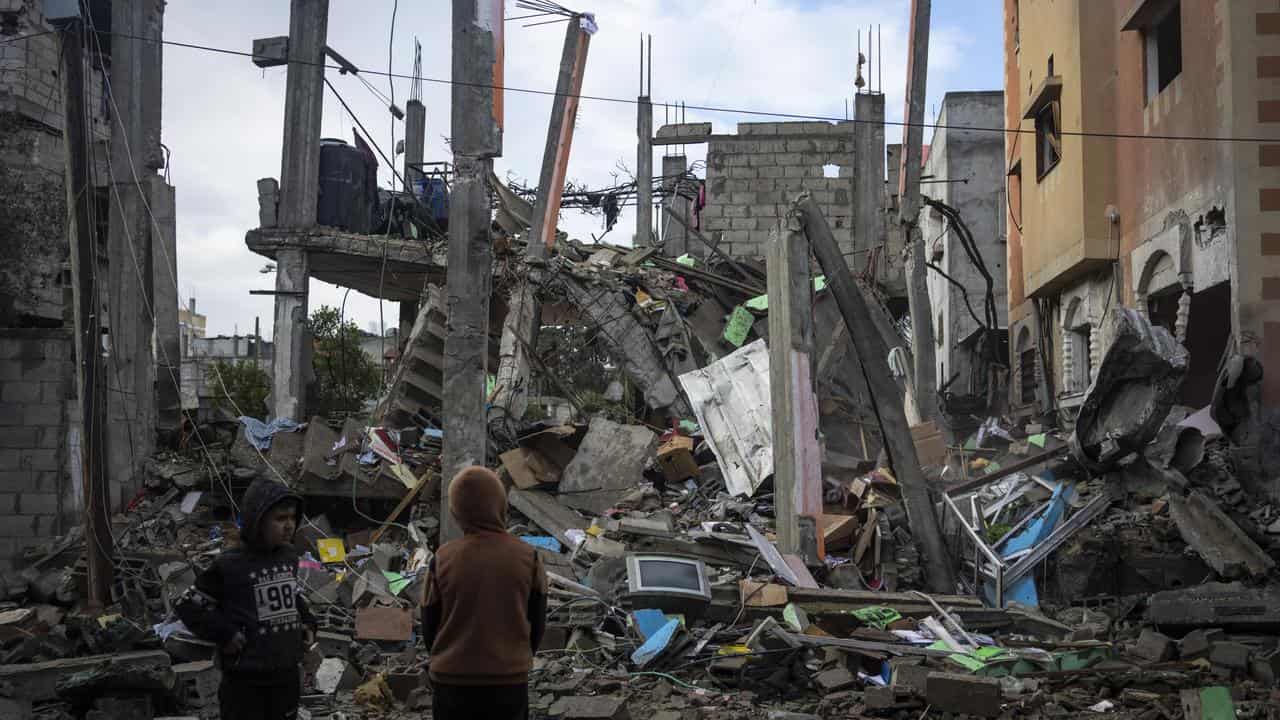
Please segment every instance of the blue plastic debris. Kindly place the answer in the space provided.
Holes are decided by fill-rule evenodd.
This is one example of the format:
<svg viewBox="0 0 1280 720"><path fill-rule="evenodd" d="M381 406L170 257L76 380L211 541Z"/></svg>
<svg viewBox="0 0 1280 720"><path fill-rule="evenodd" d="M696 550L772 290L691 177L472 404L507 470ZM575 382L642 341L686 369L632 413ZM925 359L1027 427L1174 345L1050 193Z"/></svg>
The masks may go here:
<svg viewBox="0 0 1280 720"><path fill-rule="evenodd" d="M662 654L671 643L680 626L680 621L676 619L671 619L643 643L631 656L632 662L637 666L642 668Z"/></svg>
<svg viewBox="0 0 1280 720"><path fill-rule="evenodd" d="M526 543L537 548L544 549L556 553L562 552L562 545L558 540L552 537L544 536L520 536L520 539Z"/></svg>

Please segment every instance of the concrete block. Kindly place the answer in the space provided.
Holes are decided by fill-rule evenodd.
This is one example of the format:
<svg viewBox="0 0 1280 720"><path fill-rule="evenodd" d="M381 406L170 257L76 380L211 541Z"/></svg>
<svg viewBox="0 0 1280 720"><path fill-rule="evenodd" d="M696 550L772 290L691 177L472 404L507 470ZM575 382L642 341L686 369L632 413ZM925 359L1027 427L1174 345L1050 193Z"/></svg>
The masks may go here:
<svg viewBox="0 0 1280 720"><path fill-rule="evenodd" d="M63 421L61 405L57 403L23 405L22 415L24 424L30 426L60 426Z"/></svg>
<svg viewBox="0 0 1280 720"><path fill-rule="evenodd" d="M1131 652L1134 656L1151 663L1158 663L1168 661L1173 657L1174 649L1173 640L1166 636L1147 627L1141 633Z"/></svg>
<svg viewBox="0 0 1280 720"><path fill-rule="evenodd" d="M0 401L16 403L36 403L40 401L41 387L40 382L5 382L0 389Z"/></svg>
<svg viewBox="0 0 1280 720"><path fill-rule="evenodd" d="M748 159L749 155L740 153L718 153L719 163L719 167L725 169L730 175L735 168L743 168L748 167Z"/></svg>
<svg viewBox="0 0 1280 720"><path fill-rule="evenodd" d="M43 426L38 428L39 432L39 437L36 447L42 449L56 450L62 447L66 434L65 428L60 426Z"/></svg>
<svg viewBox="0 0 1280 720"><path fill-rule="evenodd" d="M12 403L0 402L0 426L19 425L24 424L23 414L25 406L19 403Z"/></svg>
<svg viewBox="0 0 1280 720"><path fill-rule="evenodd" d="M1249 669L1251 652L1251 648L1241 643L1224 641L1214 643L1210 649L1209 659L1216 669L1223 669L1232 673L1245 672Z"/></svg>
<svg viewBox="0 0 1280 720"><path fill-rule="evenodd" d="M767 192L775 189L775 180L767 178L750 180L747 186L749 190L760 192Z"/></svg>
<svg viewBox="0 0 1280 720"><path fill-rule="evenodd" d="M1190 632L1179 641L1179 655L1182 660L1193 660L1208 657L1214 643L1221 641L1225 638L1225 633L1219 629L1198 629Z"/></svg>
<svg viewBox="0 0 1280 720"><path fill-rule="evenodd" d="M39 441L39 434L37 428L14 426L0 427L0 448L15 448L22 449L35 447Z"/></svg>
<svg viewBox="0 0 1280 720"><path fill-rule="evenodd" d="M750 205L719 205L723 218L743 218L752 216Z"/></svg>
<svg viewBox="0 0 1280 720"><path fill-rule="evenodd" d="M790 166L800 165L805 162L800 153L796 152L779 153L773 157L777 165Z"/></svg>
<svg viewBox="0 0 1280 720"><path fill-rule="evenodd" d="M778 179L784 177L784 170L781 166L773 165L758 167L759 177L763 178Z"/></svg>
<svg viewBox="0 0 1280 720"><path fill-rule="evenodd" d="M949 673L933 672L927 678L926 700L937 711L974 715L985 717L996 717L1001 713L1000 684L996 679Z"/></svg>
<svg viewBox="0 0 1280 720"><path fill-rule="evenodd" d="M921 697L924 697L927 691L927 680L931 669L921 664L905 663L893 664L891 679L892 685Z"/></svg>
<svg viewBox="0 0 1280 720"><path fill-rule="evenodd" d="M0 493L0 515L14 515L17 511L17 507L18 493L13 493L8 492L4 493Z"/></svg>
<svg viewBox="0 0 1280 720"><path fill-rule="evenodd" d="M8 469L17 468L20 460L21 452L19 449L8 448L4 449L0 449L0 472Z"/></svg>
<svg viewBox="0 0 1280 720"><path fill-rule="evenodd" d="M814 682L823 694L827 694L840 691L850 687L857 683L857 679L847 668L837 667L820 673L813 678Z"/></svg>
<svg viewBox="0 0 1280 720"><path fill-rule="evenodd" d="M886 710L892 708L897 702L897 693L893 687L884 686L886 687L871 686L866 688L863 698L865 707L869 710Z"/></svg>
<svg viewBox="0 0 1280 720"><path fill-rule="evenodd" d="M24 375L23 363L17 360L0 360L0 382L9 382L22 380Z"/></svg>
<svg viewBox="0 0 1280 720"><path fill-rule="evenodd" d="M833 191L827 190L817 190L812 192L813 199L816 203L831 205L835 200L835 195Z"/></svg>
<svg viewBox="0 0 1280 720"><path fill-rule="evenodd" d="M757 201L754 193L748 192L736 192L730 194L730 203L737 204L748 205L753 204Z"/></svg>
<svg viewBox="0 0 1280 720"><path fill-rule="evenodd" d="M31 470L0 470L0 488L13 492L19 492L39 489L39 473ZM12 464L7 467L14 467Z"/></svg>
<svg viewBox="0 0 1280 720"><path fill-rule="evenodd" d="M789 178L801 178L822 177L821 166L800 165L801 164L788 164L784 170L784 177Z"/></svg>
<svg viewBox="0 0 1280 720"><path fill-rule="evenodd" d="M745 218L733 218L731 224L731 228L735 230L753 230L757 229L757 221L753 218L743 217Z"/></svg>
<svg viewBox="0 0 1280 720"><path fill-rule="evenodd" d="M550 715L563 717L567 720L630 720L630 714L624 698L608 696L576 696L559 698L552 706L549 711Z"/></svg>
<svg viewBox="0 0 1280 720"><path fill-rule="evenodd" d="M23 453L20 468L25 470L48 471L57 471L60 467L60 461L57 451L52 449L25 449Z"/></svg>
<svg viewBox="0 0 1280 720"><path fill-rule="evenodd" d="M56 515L61 511L58 494L52 493L27 492L17 495L16 512L31 515Z"/></svg>
<svg viewBox="0 0 1280 720"><path fill-rule="evenodd" d="M780 123L738 123L736 131L738 135L777 135Z"/></svg>
<svg viewBox="0 0 1280 720"><path fill-rule="evenodd" d="M59 381L47 381L40 383L40 402L45 403L63 403L70 399L68 390L69 386L67 382Z"/></svg>

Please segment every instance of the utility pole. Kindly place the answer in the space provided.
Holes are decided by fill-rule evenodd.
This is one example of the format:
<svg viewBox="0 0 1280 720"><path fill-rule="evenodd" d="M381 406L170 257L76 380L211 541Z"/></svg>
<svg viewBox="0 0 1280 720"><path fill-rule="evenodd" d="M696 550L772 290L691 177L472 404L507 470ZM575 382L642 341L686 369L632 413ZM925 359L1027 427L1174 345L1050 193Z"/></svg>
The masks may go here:
<svg viewBox="0 0 1280 720"><path fill-rule="evenodd" d="M691 251L689 244L689 229L679 222L671 224L666 216L671 213L680 218L687 218L692 216L689 199L679 194L688 165L687 156L683 154L662 157L662 187L667 196L663 202L664 215L659 224L665 229L662 256L673 258L679 257Z"/></svg>
<svg viewBox="0 0 1280 720"><path fill-rule="evenodd" d="M918 225L923 134L927 81L931 0L912 0L907 77L906 106L902 158L899 219L906 249L906 279L912 330L913 398L920 422L936 420L938 415L935 344L933 323L926 278L926 247Z"/></svg>
<svg viewBox="0 0 1280 720"><path fill-rule="evenodd" d="M485 464L487 457L487 422L485 406L489 308L492 282L491 212L488 179L494 159L502 154L503 63L504 0L452 0L452 105L451 128L455 173L451 189L449 239L446 282L447 306L447 333L445 342L444 375L448 379L442 400L444 440L442 464L441 543L460 537L461 533L448 509L448 492L453 476L465 466Z"/></svg>
<svg viewBox="0 0 1280 720"><path fill-rule="evenodd" d="M316 224L319 183L319 164L325 53L329 0L291 0L279 211L279 226L288 229L306 229ZM307 327L308 313L309 257L302 248L281 248L276 255L276 274L273 358L272 415L278 418L305 419L306 382L311 373L310 334Z"/></svg>
<svg viewBox="0 0 1280 720"><path fill-rule="evenodd" d="M898 481L913 538L923 553L928 586L933 593L950 593L955 591L954 573L941 535L934 504L920 466L901 399L901 393L889 370L886 345L876 328L866 301L860 292L826 220L810 198L804 196L797 204L796 210L802 219L805 233L824 272L851 337L858 339L853 344L856 363L865 379L880 422L890 466Z"/></svg>
<svg viewBox="0 0 1280 720"><path fill-rule="evenodd" d="M637 104L637 168L636 172L637 194L637 210L636 231L634 245L639 248L653 246L652 227L653 198L652 187L653 163L652 141L653 135L653 109L650 97L652 79L650 70L646 88L646 57L644 36L641 41L640 93ZM652 41L649 37L648 64L651 69L652 55Z"/></svg>
<svg viewBox="0 0 1280 720"><path fill-rule="evenodd" d="M109 524L111 501L108 491L104 446L105 400L100 317L100 299L97 274L97 246L94 195L89 168L91 152L86 120L84 72L84 27L81 18L67 20L63 28L62 61L67 202L72 211L69 216L69 232L75 304L75 322L81 438L79 458L86 509L86 550L88 569L88 600L91 607L102 608L109 604L114 543Z"/></svg>
<svg viewBox="0 0 1280 720"><path fill-rule="evenodd" d="M593 15L582 15L570 18L566 31L556 88L546 139L538 189L526 245L526 256L535 267L514 290L500 341L499 364L496 375L497 389L492 405L503 409L514 419L522 418L527 407L529 367L527 349L535 346L541 316L533 290L538 280L536 268L554 246L561 203L591 36L597 31Z"/></svg>
<svg viewBox="0 0 1280 720"><path fill-rule="evenodd" d="M812 374L814 351L813 289L810 273L809 241L794 208L782 227L772 232L767 265L769 342L775 496L779 547L783 553L799 553L809 562L818 562L822 552L818 522L823 506L821 455L818 434L818 409Z"/></svg>

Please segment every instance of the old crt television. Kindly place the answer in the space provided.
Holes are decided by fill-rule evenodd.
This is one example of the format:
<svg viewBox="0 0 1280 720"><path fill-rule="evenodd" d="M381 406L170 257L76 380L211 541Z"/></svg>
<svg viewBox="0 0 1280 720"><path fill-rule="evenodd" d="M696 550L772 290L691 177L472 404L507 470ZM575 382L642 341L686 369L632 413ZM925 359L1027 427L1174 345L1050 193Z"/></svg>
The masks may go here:
<svg viewBox="0 0 1280 720"><path fill-rule="evenodd" d="M633 608L651 608L670 613L678 613L695 618L700 617L711 604L711 594L704 563L700 560L666 555L631 554L627 556L628 599Z"/></svg>

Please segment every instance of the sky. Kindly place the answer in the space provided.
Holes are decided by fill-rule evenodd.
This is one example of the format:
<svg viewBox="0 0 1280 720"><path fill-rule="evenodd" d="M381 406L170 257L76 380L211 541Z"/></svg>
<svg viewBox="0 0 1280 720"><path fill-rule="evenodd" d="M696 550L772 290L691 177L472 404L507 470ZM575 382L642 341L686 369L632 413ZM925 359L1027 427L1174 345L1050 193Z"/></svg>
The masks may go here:
<svg viewBox="0 0 1280 720"><path fill-rule="evenodd" d="M889 123L902 120L910 0L584 0L581 6L561 1L572 9L595 13L599 29L590 46L582 94L633 101L638 92L639 35L652 35L655 129L665 121L665 104L843 118L852 93L859 29L865 53L869 28L878 25L885 62L876 46L869 80L882 77ZM248 58L168 45L164 51L163 141L172 152L170 172L177 196L179 298L195 298L210 335L251 332L258 317L265 337L272 333L272 296L249 295L249 290L274 288L274 275L261 272L269 261L245 248L244 233L258 224L257 179L279 176L286 68L256 68ZM451 0L331 0L327 44L363 70L411 75L415 38L421 43L427 125L426 161L452 160L448 152ZM503 157L495 161L496 174L536 186L552 98L515 89L554 90L565 25L525 26L537 19L506 22L506 107ZM928 73L928 105L931 118L946 91L1000 89L1002 56L1001 0L934 0ZM254 38L288 34L288 1L220 0L216 3L187 0L166 5L165 39L248 52ZM635 169L635 104L582 100L567 176L592 188L612 185ZM390 154L405 130L376 95L354 77L331 70L326 74L382 149ZM737 122L770 121L774 118L689 108L686 122L712 122L715 133L734 133ZM323 135L351 140L354 123L331 93L325 93ZM345 315L366 330L379 322L380 302L351 290L345 306ZM603 233L602 218L566 210L559 227L585 242ZM410 95L410 80L366 74L367 81L402 108ZM312 279L309 305L340 306L345 289ZM634 211L627 210L604 240L628 246L634 230ZM388 326L395 325L399 309L389 301L381 307ZM691 163L704 159L704 148L690 145L686 152ZM530 14L507 0L507 17ZM380 183L393 182L388 167L380 162ZM898 141L899 129L888 127L888 142ZM662 149L657 148L654 169L660 168Z"/></svg>

